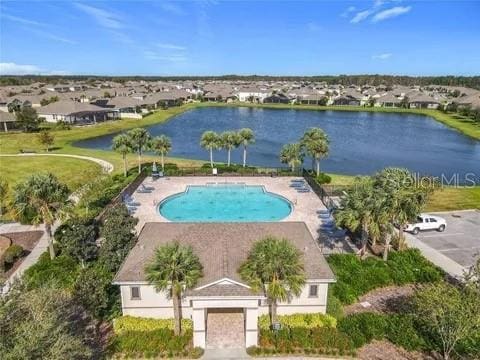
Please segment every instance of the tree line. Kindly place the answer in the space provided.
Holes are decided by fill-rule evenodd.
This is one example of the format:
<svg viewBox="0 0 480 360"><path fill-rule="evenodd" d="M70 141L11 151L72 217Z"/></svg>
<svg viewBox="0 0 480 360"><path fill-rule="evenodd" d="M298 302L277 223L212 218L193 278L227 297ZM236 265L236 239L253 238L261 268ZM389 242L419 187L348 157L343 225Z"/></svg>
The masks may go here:
<svg viewBox="0 0 480 360"><path fill-rule="evenodd" d="M0 86L25 85L29 85L36 82L49 83L62 83L70 81L110 81L122 83L129 81L197 81L201 80L250 81L294 81L317 82L324 82L328 84L338 84L346 86L353 85L369 85L373 86L384 85L390 86L394 85L413 86L441 85L446 86L463 86L471 88L480 89L480 76L456 76L452 75L438 76L419 76L370 74L352 75L345 74L341 75L289 76L247 75L244 76L232 74L231 75L211 76L98 76L86 75L52 76L35 75L11 76L5 75L0 77Z"/></svg>

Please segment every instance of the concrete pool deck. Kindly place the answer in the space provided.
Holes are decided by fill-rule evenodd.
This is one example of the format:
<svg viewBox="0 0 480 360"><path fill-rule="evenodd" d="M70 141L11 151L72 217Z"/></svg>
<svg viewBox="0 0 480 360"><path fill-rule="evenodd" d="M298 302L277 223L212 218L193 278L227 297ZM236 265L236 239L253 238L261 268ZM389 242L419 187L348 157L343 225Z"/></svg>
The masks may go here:
<svg viewBox="0 0 480 360"><path fill-rule="evenodd" d="M188 185L204 185L208 183L243 183L247 185L261 185L265 187L266 191L283 196L293 204L293 211L281 221L301 221L305 222L312 235L319 243L320 248L324 253L349 251L349 246L343 243L343 233L337 231L332 228L331 220L328 216L328 211L322 202L314 192L300 192L292 185L292 181L298 181L305 180L301 177L167 177L154 180L148 176L142 183L145 188L151 188L150 193L135 191L132 197L135 206L132 215L138 218L137 231L138 233L146 222L169 222L158 211L158 204L167 197L184 191ZM337 245L332 241L332 237L336 237ZM326 246L325 242L334 246Z"/></svg>

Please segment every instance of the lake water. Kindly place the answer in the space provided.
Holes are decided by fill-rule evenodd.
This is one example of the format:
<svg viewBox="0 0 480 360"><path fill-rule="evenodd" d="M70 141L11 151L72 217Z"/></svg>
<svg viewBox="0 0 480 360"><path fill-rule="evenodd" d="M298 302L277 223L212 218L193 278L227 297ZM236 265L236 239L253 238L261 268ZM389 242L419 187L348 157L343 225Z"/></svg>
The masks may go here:
<svg viewBox="0 0 480 360"><path fill-rule="evenodd" d="M199 144L201 135L206 130L218 131L235 130L245 127L251 128L255 132L256 142L248 148L248 163L252 165L267 166L283 166L279 160L279 151L285 143L298 141L306 129L313 127L321 127L331 139L331 148L329 157L321 162L322 171L345 174L371 174L387 166L405 167L415 172L437 176L458 174L463 181L466 173L475 173L478 182L480 174L480 142L463 135L426 116L410 114L363 112L323 111L264 109L241 107L218 108L209 107L191 110L181 114L162 124L154 125L147 128L153 136L164 134L171 138L173 146L171 156L204 160L208 162L209 156L207 151L201 148ZM77 142L76 146L99 149L110 149L113 134ZM219 150L214 152L214 160L224 162L228 159L225 151ZM232 151L232 162L241 163L242 148ZM306 159L305 166L310 167L310 160Z"/></svg>

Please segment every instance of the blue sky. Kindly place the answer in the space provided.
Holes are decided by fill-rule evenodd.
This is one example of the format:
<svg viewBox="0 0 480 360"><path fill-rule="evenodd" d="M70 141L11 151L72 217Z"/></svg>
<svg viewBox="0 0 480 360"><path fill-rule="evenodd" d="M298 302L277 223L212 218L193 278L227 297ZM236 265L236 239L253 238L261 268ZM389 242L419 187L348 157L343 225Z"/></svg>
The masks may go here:
<svg viewBox="0 0 480 360"><path fill-rule="evenodd" d="M423 75L480 75L480 1L401 1L397 0L357 1L98 1L0 1L0 7L0 73L132 75L200 75L248 74L283 75L359 74L369 73Z"/></svg>

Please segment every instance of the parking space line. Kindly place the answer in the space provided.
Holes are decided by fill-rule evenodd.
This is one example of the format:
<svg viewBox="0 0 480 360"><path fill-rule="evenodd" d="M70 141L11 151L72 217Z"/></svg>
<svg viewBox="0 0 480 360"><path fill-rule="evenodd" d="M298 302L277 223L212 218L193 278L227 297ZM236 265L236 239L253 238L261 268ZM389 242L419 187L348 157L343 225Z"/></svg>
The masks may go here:
<svg viewBox="0 0 480 360"><path fill-rule="evenodd" d="M436 237L445 236L458 236L465 235L465 233L455 233L447 234L443 233L445 234L426 235L421 235L423 236L418 237L419 239L426 238Z"/></svg>
<svg viewBox="0 0 480 360"><path fill-rule="evenodd" d="M471 250L475 251L475 249L479 249L480 251L480 247L464 247L462 248L450 248L438 250L440 252L455 251L457 251L462 250L460 251L467 250Z"/></svg>

